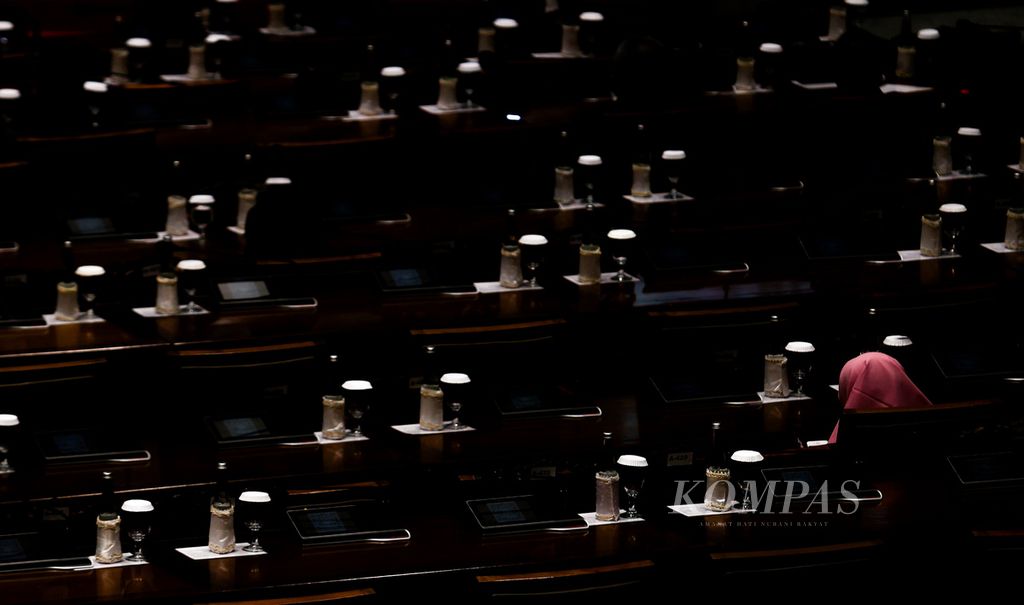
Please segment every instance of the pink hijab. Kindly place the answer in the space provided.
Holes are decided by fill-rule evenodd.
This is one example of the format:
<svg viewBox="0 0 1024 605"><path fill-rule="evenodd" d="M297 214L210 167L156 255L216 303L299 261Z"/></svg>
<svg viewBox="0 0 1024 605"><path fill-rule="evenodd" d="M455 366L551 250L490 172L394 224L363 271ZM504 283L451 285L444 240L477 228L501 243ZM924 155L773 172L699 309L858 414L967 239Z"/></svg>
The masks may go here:
<svg viewBox="0 0 1024 605"><path fill-rule="evenodd" d="M910 379L899 362L893 358L882 353L872 352L863 354L847 362L840 373L839 386L839 398L843 405L843 410L856 409L909 408L927 407L933 405ZM838 435L838 421L828 442L835 443Z"/></svg>

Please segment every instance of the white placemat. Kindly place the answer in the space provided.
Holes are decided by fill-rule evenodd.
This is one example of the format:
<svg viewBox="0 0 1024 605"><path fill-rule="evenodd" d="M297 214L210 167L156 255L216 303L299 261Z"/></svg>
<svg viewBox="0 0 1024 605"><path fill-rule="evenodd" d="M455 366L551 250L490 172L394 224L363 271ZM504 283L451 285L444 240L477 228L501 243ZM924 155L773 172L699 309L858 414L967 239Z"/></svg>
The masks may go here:
<svg viewBox="0 0 1024 605"><path fill-rule="evenodd" d="M451 433L459 433L472 431L476 430L472 427L464 424L458 429L449 428L451 423L449 421L444 423L446 428L441 430L433 431L424 430L420 428L419 424L393 425L392 428L404 434L420 436L433 435Z"/></svg>
<svg viewBox="0 0 1024 605"><path fill-rule="evenodd" d="M808 400L811 398L806 395L796 395L792 393L788 396L780 398L766 396L764 392L760 391L758 395L762 403L776 403Z"/></svg>
<svg viewBox="0 0 1024 605"><path fill-rule="evenodd" d="M146 565L150 563L147 561L133 561L125 559L115 563L98 563L95 556L88 556L89 559L92 564L91 569L100 569L133 566ZM90 567L71 567L70 569L90 569Z"/></svg>
<svg viewBox="0 0 1024 605"><path fill-rule="evenodd" d="M645 197L641 197L630 195L624 195L623 198L635 204L645 205L648 204L669 203L673 203L689 201L696 201L693 197L680 193L678 197L671 197L669 192L663 192L659 193L653 193L649 196Z"/></svg>
<svg viewBox="0 0 1024 605"><path fill-rule="evenodd" d="M555 52L535 52L531 53L532 58L537 59L587 59L592 58L592 55L587 54L569 55L564 54L560 51Z"/></svg>
<svg viewBox="0 0 1024 605"><path fill-rule="evenodd" d="M317 443L323 445L335 445L363 441L368 441L369 439L365 434L357 435L350 433L347 434L345 438L339 440L333 439L328 439L324 437L322 431L316 431L314 434Z"/></svg>
<svg viewBox="0 0 1024 605"><path fill-rule="evenodd" d="M898 251L899 256L901 261L911 262L943 259L960 258L959 254L952 254L944 253L938 257L926 256L922 255L919 249L917 250L902 250Z"/></svg>
<svg viewBox="0 0 1024 605"><path fill-rule="evenodd" d="M1011 170L1018 173L1024 173L1024 168L1022 168L1020 164L1011 164L1007 166Z"/></svg>
<svg viewBox="0 0 1024 605"><path fill-rule="evenodd" d="M588 513L579 513L579 516L583 518L589 527L597 526L644 521L643 517L629 518L620 516L619 520L615 521L604 521L596 519L596 512L590 512Z"/></svg>
<svg viewBox="0 0 1024 605"><path fill-rule="evenodd" d="M163 82L174 83L210 82L222 80L220 77L212 76L208 74L206 77L198 78L194 78L186 74L166 74L159 76Z"/></svg>
<svg viewBox="0 0 1024 605"><path fill-rule="evenodd" d="M707 509L703 503L690 504L686 505L679 505L667 506L672 511L690 517L696 517L713 516L736 513L753 512L753 510L747 511L738 510L734 508L737 504L737 501L733 501L727 511L712 511Z"/></svg>
<svg viewBox="0 0 1024 605"><path fill-rule="evenodd" d="M316 31L313 27L305 26L301 29L281 28L275 28L263 27L259 29L261 34L268 35L286 37L297 37L315 35Z"/></svg>
<svg viewBox="0 0 1024 605"><path fill-rule="evenodd" d="M579 210L587 208L587 203L581 199L574 199L571 203L565 204L557 204L551 207L529 208L528 212L547 212L567 210ZM603 208L604 204L595 201L594 206L596 208Z"/></svg>
<svg viewBox="0 0 1024 605"><path fill-rule="evenodd" d="M839 391L839 385L837 384L828 385L830 386L828 387L837 392Z"/></svg>
<svg viewBox="0 0 1024 605"><path fill-rule="evenodd" d="M377 121L397 119L399 115L392 113L383 113L376 115L369 116L359 113L358 110L349 110L348 114L341 116L341 120L346 122L361 121ZM337 116L329 116L324 119L337 119Z"/></svg>
<svg viewBox="0 0 1024 605"><path fill-rule="evenodd" d="M994 252L1002 254L1008 254L1024 252L1024 251L1020 250L1013 250L1006 247L1004 242L995 242L993 243L985 243L981 244L982 247Z"/></svg>
<svg viewBox="0 0 1024 605"><path fill-rule="evenodd" d="M226 227L228 231L240 236L245 236L245 229L234 225Z"/></svg>
<svg viewBox="0 0 1024 605"><path fill-rule="evenodd" d="M193 547L179 548L175 549L180 553L193 560L205 560L223 558L265 555L267 551L253 552L249 552L242 550L243 547L248 546L248 542L240 542L235 544L235 549L232 553L220 554L214 553L209 549L208 545Z"/></svg>
<svg viewBox="0 0 1024 605"><path fill-rule="evenodd" d="M88 324L105 322L106 320L98 316L88 319L83 315L74 320L57 320L54 314L44 314L43 318L48 326L55 326L77 324Z"/></svg>
<svg viewBox="0 0 1024 605"><path fill-rule="evenodd" d="M880 91L884 94L892 94L890 93L904 94L931 91L932 87L893 83L889 83L880 86Z"/></svg>
<svg viewBox="0 0 1024 605"><path fill-rule="evenodd" d="M161 318L205 315L211 313L207 310L197 306L198 311L191 313L186 313L182 312L188 307L184 303L179 306L179 314L171 314L157 313L155 307L141 307L132 309L133 312L145 318Z"/></svg>
<svg viewBox="0 0 1024 605"><path fill-rule="evenodd" d="M572 275L564 275L563 278L572 283L578 286L584 286L608 284L617 284L621 283L614 278L619 274L616 272L602 272L599 284L584 284L580 283L578 274ZM626 273L626 275L629 279L622 283L632 284L638 281L636 277Z"/></svg>
<svg viewBox="0 0 1024 605"><path fill-rule="evenodd" d="M810 448L811 447L820 447L827 446L830 442L827 440L811 440L806 442L806 446Z"/></svg>
<svg viewBox="0 0 1024 605"><path fill-rule="evenodd" d="M427 113L434 115L442 115L466 113L483 112L487 110L483 107L478 105L468 107L461 103L459 107L448 109L441 109L435 104L428 105L420 105L420 109Z"/></svg>
<svg viewBox="0 0 1024 605"><path fill-rule="evenodd" d="M504 293L528 291L541 290L544 288L540 285L534 286L521 286L514 288L507 288L502 286L500 282L496 281L494 282L474 282L473 284L477 292L483 294Z"/></svg>

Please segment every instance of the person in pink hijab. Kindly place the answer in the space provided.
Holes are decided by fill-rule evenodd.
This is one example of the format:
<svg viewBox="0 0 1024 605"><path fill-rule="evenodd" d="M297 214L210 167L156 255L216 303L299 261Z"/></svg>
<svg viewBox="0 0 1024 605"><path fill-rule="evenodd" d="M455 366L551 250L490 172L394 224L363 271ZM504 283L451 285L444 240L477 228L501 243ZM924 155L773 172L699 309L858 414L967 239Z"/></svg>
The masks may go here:
<svg viewBox="0 0 1024 605"><path fill-rule="evenodd" d="M913 408L932 406L930 401L909 378L901 364L895 359L883 353L871 352L862 354L846 363L841 371L839 381L839 398L843 405L843 410L858 409ZM828 443L835 443L838 437L839 423L837 422Z"/></svg>

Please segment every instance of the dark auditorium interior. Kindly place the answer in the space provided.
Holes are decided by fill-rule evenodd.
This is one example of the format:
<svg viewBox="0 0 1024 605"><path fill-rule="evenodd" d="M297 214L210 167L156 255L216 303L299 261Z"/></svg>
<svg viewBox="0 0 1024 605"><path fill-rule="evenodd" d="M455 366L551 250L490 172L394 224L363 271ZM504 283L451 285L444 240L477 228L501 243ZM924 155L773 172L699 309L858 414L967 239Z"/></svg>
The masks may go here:
<svg viewBox="0 0 1024 605"><path fill-rule="evenodd" d="M397 602L430 595L449 602L584 602L605 596L657 603L684 599L885 595L945 596L957 587L1017 587L1024 557L1024 164L1024 1L972 0L0 0L0 604L130 603L252 605Z"/></svg>

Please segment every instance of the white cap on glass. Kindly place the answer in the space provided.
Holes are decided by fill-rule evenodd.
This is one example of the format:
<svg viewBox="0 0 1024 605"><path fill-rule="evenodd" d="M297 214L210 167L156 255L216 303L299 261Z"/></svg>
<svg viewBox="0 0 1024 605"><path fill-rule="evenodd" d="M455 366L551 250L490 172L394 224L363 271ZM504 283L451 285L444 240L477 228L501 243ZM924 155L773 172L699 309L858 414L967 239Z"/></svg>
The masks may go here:
<svg viewBox="0 0 1024 605"><path fill-rule="evenodd" d="M766 42L761 44L759 48L760 52L768 54L778 54L783 52L783 46L777 43Z"/></svg>
<svg viewBox="0 0 1024 605"><path fill-rule="evenodd" d="M277 185L288 185L292 184L291 179L286 177L270 177L266 179L264 184L268 186Z"/></svg>
<svg viewBox="0 0 1024 605"><path fill-rule="evenodd" d="M228 42L233 41L231 37L225 34L214 33L208 35L205 39L205 44L215 44L221 42Z"/></svg>
<svg viewBox="0 0 1024 605"><path fill-rule="evenodd" d="M609 231L607 235L609 239L618 240L628 240L636 238L636 234L633 230L627 229L614 229Z"/></svg>
<svg viewBox="0 0 1024 605"><path fill-rule="evenodd" d="M95 81L86 81L83 85L83 90L94 93L104 93L108 92L108 86L106 83Z"/></svg>
<svg viewBox="0 0 1024 605"><path fill-rule="evenodd" d="M206 268L206 264L203 260L193 259L185 259L178 262L177 269L185 271L202 270Z"/></svg>
<svg viewBox="0 0 1024 605"><path fill-rule="evenodd" d="M940 38L940 33L938 29L932 28L925 28L918 31L917 35L918 39L927 41L936 40Z"/></svg>
<svg viewBox="0 0 1024 605"><path fill-rule="evenodd" d="M207 194L198 194L192 195L189 199L189 203L195 205L206 205L213 204L215 200L214 196Z"/></svg>
<svg viewBox="0 0 1024 605"><path fill-rule="evenodd" d="M130 499L123 502L121 509L127 512L150 512L154 510L154 506L149 500L139 499Z"/></svg>
<svg viewBox="0 0 1024 605"><path fill-rule="evenodd" d="M602 164L602 158L597 155L581 155L578 159L578 164L585 166L598 166Z"/></svg>
<svg viewBox="0 0 1024 605"><path fill-rule="evenodd" d="M732 461L744 463L755 463L763 461L764 459L763 455L759 452L751 450L737 450L732 454L731 459Z"/></svg>
<svg viewBox="0 0 1024 605"><path fill-rule="evenodd" d="M889 335L884 338L883 345L891 347L904 347L912 345L912 340L908 336L902 335Z"/></svg>
<svg viewBox="0 0 1024 605"><path fill-rule="evenodd" d="M13 414L0 414L0 426L9 427L18 426L20 423L18 416Z"/></svg>
<svg viewBox="0 0 1024 605"><path fill-rule="evenodd" d="M468 74L469 73L477 73L482 70L481 65L476 61L466 61L468 62L463 62L458 65L457 70L460 73Z"/></svg>
<svg viewBox="0 0 1024 605"><path fill-rule="evenodd" d="M686 153L682 150L664 150L661 156L663 160L682 160L686 158Z"/></svg>
<svg viewBox="0 0 1024 605"><path fill-rule="evenodd" d="M514 19L508 18L496 18L493 23L495 27L502 29L513 29L519 26L518 22Z"/></svg>
<svg viewBox="0 0 1024 605"><path fill-rule="evenodd" d="M346 390L357 391L372 390L372 385L369 381L363 380L347 380L342 384L342 388Z"/></svg>
<svg viewBox="0 0 1024 605"><path fill-rule="evenodd" d="M462 373L445 373L440 379L442 383L449 384L469 384L471 381L469 375Z"/></svg>
<svg viewBox="0 0 1024 605"><path fill-rule="evenodd" d="M524 245L529 245L533 246L540 245L545 245L549 242L545 236L537 234L527 234L520 237L519 244Z"/></svg>
<svg viewBox="0 0 1024 605"><path fill-rule="evenodd" d="M10 31L14 29L14 25L11 21L3 20L0 23L0 32L5 32Z"/></svg>
<svg viewBox="0 0 1024 605"><path fill-rule="evenodd" d="M594 11L587 11L580 14L579 17L580 21L593 23L600 22L604 21L604 16L602 13Z"/></svg>
<svg viewBox="0 0 1024 605"><path fill-rule="evenodd" d="M798 341L788 342L784 349L787 351L798 353L810 353L815 351L815 347L809 342Z"/></svg>
<svg viewBox="0 0 1024 605"><path fill-rule="evenodd" d="M941 205L939 209L940 212L953 214L958 213L964 213L968 211L965 205L957 203L947 203Z"/></svg>
<svg viewBox="0 0 1024 605"><path fill-rule="evenodd" d="M404 68L399 66L388 66L381 69L381 75L385 77L400 77L406 75L406 72Z"/></svg>
<svg viewBox="0 0 1024 605"><path fill-rule="evenodd" d="M260 491L245 491L240 494L239 499L240 501L254 503L266 503L271 501L270 495L266 492Z"/></svg>
<svg viewBox="0 0 1024 605"><path fill-rule="evenodd" d="M21 98L21 94L20 90L12 88L0 88L0 100L16 100Z"/></svg>
<svg viewBox="0 0 1024 605"><path fill-rule="evenodd" d="M102 266L94 265L84 265L78 267L75 272L76 275L82 277L96 277L105 275L105 270Z"/></svg>
<svg viewBox="0 0 1024 605"><path fill-rule="evenodd" d="M976 137L981 136L981 131L979 128L971 127L960 127L956 133L961 136L965 136Z"/></svg>
<svg viewBox="0 0 1024 605"><path fill-rule="evenodd" d="M869 3L868 0L844 0L845 4L849 6L854 6L861 7L868 6Z"/></svg>
<svg viewBox="0 0 1024 605"><path fill-rule="evenodd" d="M630 467L636 467L640 468L649 466L646 458L636 455L621 455L616 462L620 465Z"/></svg>
<svg viewBox="0 0 1024 605"><path fill-rule="evenodd" d="M126 45L128 48L143 49L147 49L152 47L152 43L149 39L141 37L134 37L130 38L126 41Z"/></svg>

